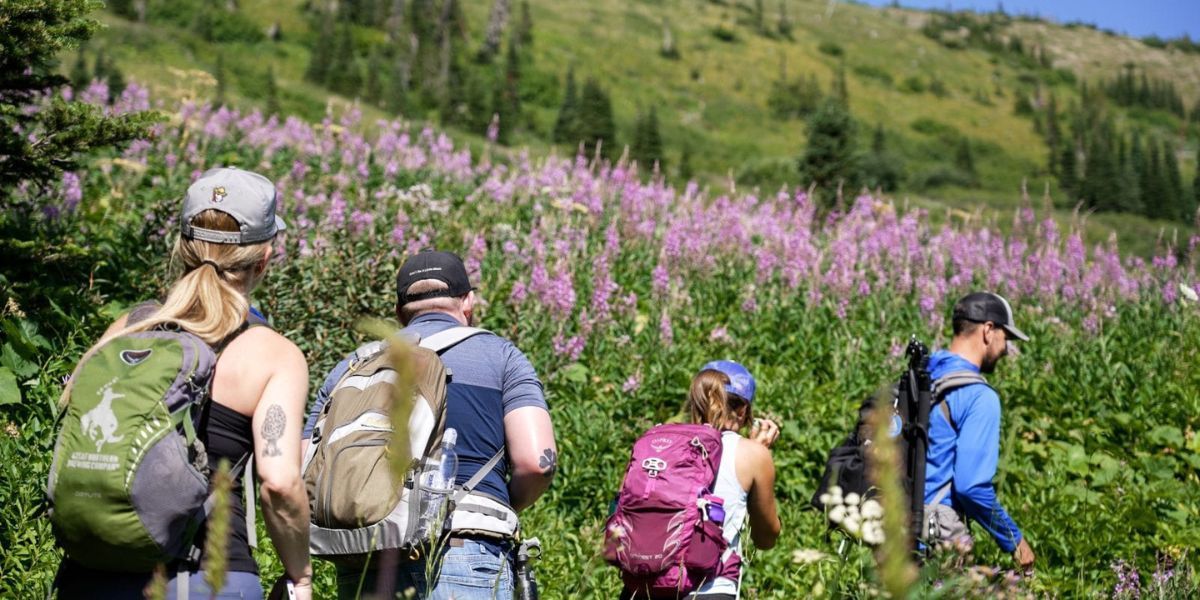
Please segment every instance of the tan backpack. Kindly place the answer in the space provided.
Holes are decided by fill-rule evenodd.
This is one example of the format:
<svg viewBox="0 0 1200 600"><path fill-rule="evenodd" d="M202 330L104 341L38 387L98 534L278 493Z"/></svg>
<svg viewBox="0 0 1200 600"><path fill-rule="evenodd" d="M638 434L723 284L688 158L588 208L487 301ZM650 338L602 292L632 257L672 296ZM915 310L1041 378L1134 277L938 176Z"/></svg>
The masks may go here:
<svg viewBox="0 0 1200 600"><path fill-rule="evenodd" d="M393 430L391 416L393 389L399 375L390 363L384 342L373 342L360 347L351 366L335 386L314 427L302 470L310 503L310 554L340 563L357 564L379 550L402 549L413 555L426 540L416 539L421 499L415 481L429 455L441 442L445 425L446 387L451 375L438 355L469 337L488 332L478 328L454 327L427 338L409 352L414 388L407 430L412 461L401 479L392 470L388 449ZM477 477L462 487L472 489L486 472L482 469Z"/></svg>

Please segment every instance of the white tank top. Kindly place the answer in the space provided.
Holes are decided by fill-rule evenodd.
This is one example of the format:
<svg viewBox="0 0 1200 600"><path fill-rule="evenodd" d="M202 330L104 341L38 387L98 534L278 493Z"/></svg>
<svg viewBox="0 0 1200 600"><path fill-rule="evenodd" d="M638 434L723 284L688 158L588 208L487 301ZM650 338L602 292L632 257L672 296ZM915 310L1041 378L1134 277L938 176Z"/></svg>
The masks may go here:
<svg viewBox="0 0 1200 600"><path fill-rule="evenodd" d="M739 443L743 439L736 431L723 431L722 436L722 456L713 493L724 501L725 519L723 525L723 535L733 553L741 555L741 532L747 516L747 500L748 494L742 487L737 477L736 456ZM719 577L713 581L705 583L694 593L701 594L731 594L736 596L739 591L738 581L723 577Z"/></svg>

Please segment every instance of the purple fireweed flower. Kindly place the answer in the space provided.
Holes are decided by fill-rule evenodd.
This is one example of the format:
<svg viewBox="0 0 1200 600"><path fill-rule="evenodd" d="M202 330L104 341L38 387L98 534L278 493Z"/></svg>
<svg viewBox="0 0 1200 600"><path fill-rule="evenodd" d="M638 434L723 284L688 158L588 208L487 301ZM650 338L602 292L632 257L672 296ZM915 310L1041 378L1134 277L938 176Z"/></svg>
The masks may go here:
<svg viewBox="0 0 1200 600"><path fill-rule="evenodd" d="M63 201L62 207L65 212L73 212L78 207L83 195L80 178L75 172L64 172L62 179Z"/></svg>
<svg viewBox="0 0 1200 600"><path fill-rule="evenodd" d="M510 301L516 304L520 304L524 302L528 295L528 289L526 285L523 281L516 281L513 285L510 295Z"/></svg>
<svg viewBox="0 0 1200 600"><path fill-rule="evenodd" d="M666 295L669 289L670 281L669 273L664 265L661 262L654 267L651 275L652 279L652 288L656 296L662 297Z"/></svg>
<svg viewBox="0 0 1200 600"><path fill-rule="evenodd" d="M573 336L569 338L565 338L561 333L554 335L552 342L555 353L566 358L567 360L574 361L580 357L584 348L586 341L582 336Z"/></svg>
<svg viewBox="0 0 1200 600"><path fill-rule="evenodd" d="M641 387L642 381L641 373L637 372L629 377L622 385L622 392L627 393L635 392Z"/></svg>
<svg viewBox="0 0 1200 600"><path fill-rule="evenodd" d="M741 311L749 313L756 312L758 308L758 304L756 298L753 296L749 296L742 302L741 307Z"/></svg>
<svg viewBox="0 0 1200 600"><path fill-rule="evenodd" d="M659 325L660 340L664 346L672 346L674 339L674 333L671 320L667 312L664 310L661 315Z"/></svg>
<svg viewBox="0 0 1200 600"><path fill-rule="evenodd" d="M725 326L721 326L716 328L715 328L710 332L709 339L710 341L722 343L730 343L733 341Z"/></svg>
<svg viewBox="0 0 1200 600"><path fill-rule="evenodd" d="M494 113L487 129L486 135L489 142L494 143L497 141L499 133L500 123L500 118L498 113Z"/></svg>

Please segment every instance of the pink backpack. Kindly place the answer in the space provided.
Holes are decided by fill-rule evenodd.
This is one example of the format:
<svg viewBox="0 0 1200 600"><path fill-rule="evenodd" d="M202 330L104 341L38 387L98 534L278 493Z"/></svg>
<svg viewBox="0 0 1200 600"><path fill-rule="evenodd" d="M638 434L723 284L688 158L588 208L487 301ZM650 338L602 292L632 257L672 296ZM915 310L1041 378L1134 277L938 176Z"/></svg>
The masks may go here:
<svg viewBox="0 0 1200 600"><path fill-rule="evenodd" d="M614 512L606 523L604 555L607 561L620 568L625 585L636 592L634 597L681 597L723 573L722 556L728 546L721 533L724 516L722 499L712 495L722 454L721 432L707 425L667 424L653 427L636 441Z"/></svg>

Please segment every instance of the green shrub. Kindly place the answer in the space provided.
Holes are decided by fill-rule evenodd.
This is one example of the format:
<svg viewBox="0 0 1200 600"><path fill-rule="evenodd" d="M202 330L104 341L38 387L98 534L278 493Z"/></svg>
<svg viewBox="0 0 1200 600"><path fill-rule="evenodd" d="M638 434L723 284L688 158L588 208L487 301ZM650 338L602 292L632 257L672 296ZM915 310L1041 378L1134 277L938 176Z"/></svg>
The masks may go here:
<svg viewBox="0 0 1200 600"><path fill-rule="evenodd" d="M899 87L900 91L907 93L919 94L926 92L926 87L922 79L917 76L909 76L903 80Z"/></svg>
<svg viewBox="0 0 1200 600"><path fill-rule="evenodd" d="M870 65L857 65L853 68L853 72L861 77L874 80L881 83L886 86L890 87L893 83L893 77L889 72L881 68Z"/></svg>
<svg viewBox="0 0 1200 600"><path fill-rule="evenodd" d="M822 53L834 57L841 57L845 54L843 47L838 43L831 41L823 41L818 46L818 50Z"/></svg>

